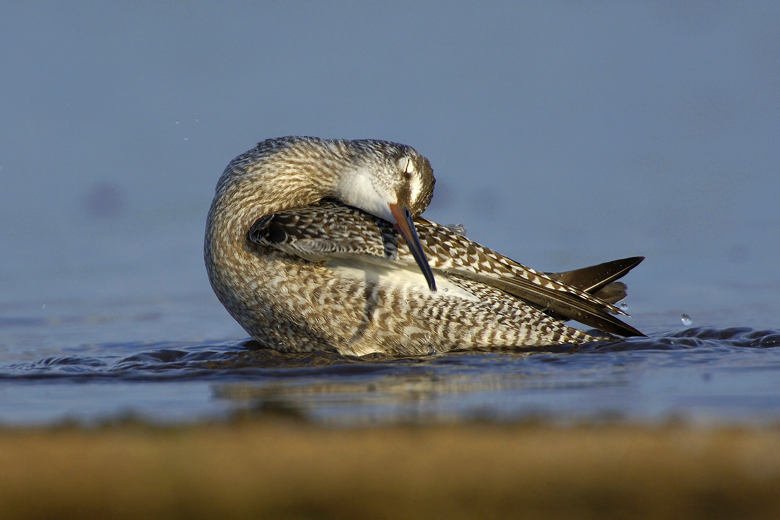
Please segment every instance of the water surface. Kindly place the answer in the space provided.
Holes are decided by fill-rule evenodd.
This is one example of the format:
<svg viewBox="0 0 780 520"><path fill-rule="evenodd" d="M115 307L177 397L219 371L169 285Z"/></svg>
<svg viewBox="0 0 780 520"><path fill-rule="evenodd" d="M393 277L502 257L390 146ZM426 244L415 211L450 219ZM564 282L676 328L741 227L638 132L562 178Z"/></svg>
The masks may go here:
<svg viewBox="0 0 780 520"><path fill-rule="evenodd" d="M649 337L573 346L480 352L457 352L418 358L391 359L376 355L363 358L347 358L331 353L283 354L263 348L247 338L182 341L151 341L79 343L69 336L86 334L99 339L101 334L175 327L163 303L140 302L103 310L102 315L37 318L19 316L0 321L4 341L0 364L0 422L8 425L51 424L69 420L90 424L127 415L160 422L187 422L224 419L243 414L278 413L329 424L351 425L397 422L446 422L481 419L507 421L541 418L558 422L620 420L654 424L675 418L705 424L764 424L780 421L780 331L739 328L680 327L674 332L652 332ZM178 303L195 316L215 302L193 298Z"/></svg>
<svg viewBox="0 0 780 520"><path fill-rule="evenodd" d="M650 423L676 418L704 423L753 423L778 421L778 350L774 344L780 321L780 204L780 189L779 2L758 0L747 10L742 3L712 2L523 3L487 2L452 9L447 2L342 3L312 4L303 10L283 3L49 3L6 2L0 14L0 252L0 424L48 424L69 419L92 422L128 414L165 422L219 419L243 413L282 413L335 424L399 421L515 420L539 416L559 420L634 420ZM230 160L263 139L284 135L385 139L410 144L431 160L438 181L427 217L443 224L464 223L469 237L538 270L561 271L640 254L648 259L628 276L630 323L650 337L571 349L445 355L413 360L344 359L331 356L283 356L253 348L210 291L202 259L204 222L219 174Z"/></svg>

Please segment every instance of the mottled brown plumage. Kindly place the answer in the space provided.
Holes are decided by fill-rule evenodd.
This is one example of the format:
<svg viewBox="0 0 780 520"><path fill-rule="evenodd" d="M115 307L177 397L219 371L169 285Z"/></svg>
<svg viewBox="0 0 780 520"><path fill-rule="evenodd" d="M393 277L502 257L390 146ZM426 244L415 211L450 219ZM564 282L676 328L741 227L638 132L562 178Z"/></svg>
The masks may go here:
<svg viewBox="0 0 780 520"><path fill-rule="evenodd" d="M220 179L208 219L205 246L205 258L211 283L220 301L253 338L268 347L284 351L330 350L353 355L381 352L393 355L415 355L459 349L584 343L598 338L561 323L570 318L617 335L642 334L613 316L623 312L611 305L625 296L625 285L613 282L639 263L641 258L626 259L567 273L545 274L523 266L419 215L431 200L434 181L429 162L409 146L372 140L352 141L291 137L267 140L230 163Z"/></svg>

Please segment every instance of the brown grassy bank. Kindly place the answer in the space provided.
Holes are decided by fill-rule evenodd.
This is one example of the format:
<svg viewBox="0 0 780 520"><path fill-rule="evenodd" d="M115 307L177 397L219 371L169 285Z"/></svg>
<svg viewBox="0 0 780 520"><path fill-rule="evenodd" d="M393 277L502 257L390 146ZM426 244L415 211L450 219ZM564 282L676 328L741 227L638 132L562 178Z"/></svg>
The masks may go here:
<svg viewBox="0 0 780 520"><path fill-rule="evenodd" d="M250 421L231 424L162 428L131 424L88 430L76 428L0 430L0 519L26 518L281 518L412 519L421 518L666 518L780 518L780 432L776 429L735 429L705 430L676 426L653 429L628 426L582 426L567 428L539 425L504 426L479 424L461 426L391 427L338 430L282 421Z"/></svg>

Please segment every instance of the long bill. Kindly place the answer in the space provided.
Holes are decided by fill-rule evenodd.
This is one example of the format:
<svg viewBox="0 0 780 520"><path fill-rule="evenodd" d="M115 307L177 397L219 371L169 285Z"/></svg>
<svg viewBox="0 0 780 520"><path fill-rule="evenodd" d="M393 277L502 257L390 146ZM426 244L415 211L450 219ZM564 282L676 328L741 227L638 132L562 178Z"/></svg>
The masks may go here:
<svg viewBox="0 0 780 520"><path fill-rule="evenodd" d="M436 291L436 287L433 273L424 252L413 222L413 218L409 209L398 204L389 204L390 209L396 221L395 227L405 240L414 258L426 280L431 291Z"/></svg>

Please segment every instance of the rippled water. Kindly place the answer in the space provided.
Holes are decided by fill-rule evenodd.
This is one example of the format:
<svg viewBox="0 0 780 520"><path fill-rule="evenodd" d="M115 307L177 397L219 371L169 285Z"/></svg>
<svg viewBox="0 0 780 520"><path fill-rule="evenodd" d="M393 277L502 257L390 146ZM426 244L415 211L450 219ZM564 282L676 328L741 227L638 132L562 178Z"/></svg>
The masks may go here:
<svg viewBox="0 0 780 520"><path fill-rule="evenodd" d="M0 319L0 421L5 424L49 424L67 420L89 423L130 415L163 422L222 419L244 414L279 413L325 423L351 425L368 423L450 421L481 419L509 421L540 417L555 421L628 420L652 423L678 418L699 423L766 423L780 421L780 330L684 328L674 332L655 332L648 337L570 347L492 352L462 352L419 358L348 358L326 353L290 355L264 349L247 339L182 341L73 343L69 335L120 333L171 327L168 303L125 303L122 313L95 313L87 317L20 317ZM197 308L213 308L211 299L180 304L197 316Z"/></svg>
<svg viewBox="0 0 780 520"><path fill-rule="evenodd" d="M479 418L624 419L653 422L677 417L703 423L751 423L780 421L780 351L776 345L780 316L778 131L777 2L763 0L750 9L729 2L482 3L453 10L443 2L408 3L401 25L383 3L356 10L351 4L311 4L305 13L270 2L212 7L171 2L154 8L133 2L43 9L34 3L8 2L3 14L1 70L0 170L0 424L46 424L69 419L92 422L132 413L160 421L193 421L244 414L281 413L337 424ZM438 182L427 216L440 223L464 223L471 238L535 268L556 272L638 254L648 259L628 276L630 324L649 334L648 338L569 349L445 355L422 359L360 360L323 355L285 356L253 348L210 291L202 259L204 221L219 173L231 159L264 138L291 134L390 139L412 145L432 161Z"/></svg>

